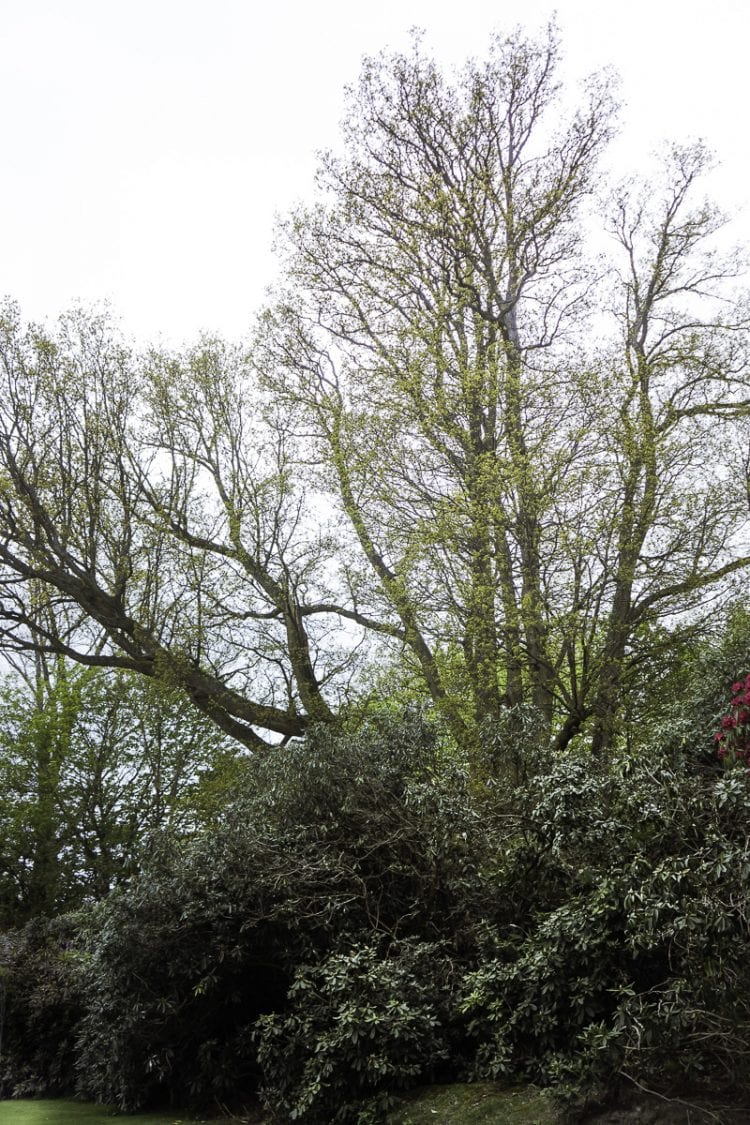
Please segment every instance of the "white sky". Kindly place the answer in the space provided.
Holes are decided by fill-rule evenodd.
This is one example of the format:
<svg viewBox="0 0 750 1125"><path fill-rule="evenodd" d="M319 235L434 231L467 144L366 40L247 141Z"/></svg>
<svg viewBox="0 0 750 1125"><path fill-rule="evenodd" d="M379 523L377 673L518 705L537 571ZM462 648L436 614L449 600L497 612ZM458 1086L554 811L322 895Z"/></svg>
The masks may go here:
<svg viewBox="0 0 750 1125"><path fill-rule="evenodd" d="M479 0L375 0L370 5L331 0L0 0L0 132L3 154L0 190L0 293L14 297L31 319L52 316L75 303L109 300L127 331L142 340L188 341L204 329L236 337L245 333L273 275L272 239L274 214L311 195L316 149L336 144L344 84L356 79L362 54L406 46L409 27L423 26L427 44L446 64L484 53L490 32L522 24L534 30L545 25L556 5L538 0L502 4ZM557 0L567 70L573 77L613 64L622 77L623 126L614 156L620 166L637 168L666 139L706 138L723 162L712 188L721 203L740 213L736 235L750 244L750 146L748 137L750 0Z"/></svg>

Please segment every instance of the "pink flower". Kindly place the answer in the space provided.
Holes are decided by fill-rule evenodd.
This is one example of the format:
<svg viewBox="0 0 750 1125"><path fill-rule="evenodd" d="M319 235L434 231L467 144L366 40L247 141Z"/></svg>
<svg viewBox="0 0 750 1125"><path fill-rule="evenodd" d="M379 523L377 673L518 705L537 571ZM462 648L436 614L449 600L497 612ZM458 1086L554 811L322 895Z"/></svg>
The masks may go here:
<svg viewBox="0 0 750 1125"><path fill-rule="evenodd" d="M713 736L717 757L727 765L731 762L741 763L750 770L750 672L742 679L732 684L733 696L727 714L722 717L719 730Z"/></svg>

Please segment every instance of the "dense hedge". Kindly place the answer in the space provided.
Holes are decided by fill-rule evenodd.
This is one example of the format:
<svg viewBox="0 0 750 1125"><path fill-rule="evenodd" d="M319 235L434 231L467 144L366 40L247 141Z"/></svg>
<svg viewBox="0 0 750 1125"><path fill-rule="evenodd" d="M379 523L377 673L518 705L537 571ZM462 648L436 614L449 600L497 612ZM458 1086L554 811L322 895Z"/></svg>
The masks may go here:
<svg viewBox="0 0 750 1125"><path fill-rule="evenodd" d="M477 1046L471 1071L476 1076L522 1077L564 1088L574 1097L623 1074L661 1089L734 1090L740 1098L750 1095L750 964L743 954L750 937L750 779L743 769L692 777L684 760L674 763L620 760L596 772L585 758L568 758L531 786L524 834L506 854L505 881L519 868L534 879L528 905L539 904L525 925L503 935L478 970L465 974L458 1007L469 1018L468 1031Z"/></svg>
<svg viewBox="0 0 750 1125"><path fill-rule="evenodd" d="M56 919L34 919L19 931L0 935L0 1002L0 1037L2 1044L0 1055L0 1098L10 1096L71 1093L75 1074L76 1034L83 1011L78 957L73 948L78 936L78 920L74 915Z"/></svg>
<svg viewBox="0 0 750 1125"><path fill-rule="evenodd" d="M444 757L433 731L418 718L396 725L386 720L359 736L334 736L322 730L306 744L289 747L257 766L251 791L230 810L220 828L186 848L165 848L128 892L115 893L92 914L82 933L85 1014L79 1027L79 1092L130 1110L161 1099L197 1104L242 1099L259 1084L255 1023L264 1013L291 1013L300 997L300 980L371 943L386 960L392 947L447 941L465 957L472 947L478 917L500 917L503 902L488 874L495 849L462 770ZM274 1079L266 1073L264 1083L273 1099Z"/></svg>
<svg viewBox="0 0 750 1125"><path fill-rule="evenodd" d="M88 913L4 938L8 1004L3 1055L3 1092L67 1089L74 1074L79 1093L132 1110L148 1104L240 1103L258 1089L282 1119L322 1123L378 1120L398 1087L454 1077L498 1077L554 1085L569 1101L610 1086L624 1075L667 1092L721 1088L724 1097L750 1098L750 933L750 779L744 770L693 757L640 754L599 763L569 752L515 793L473 794L465 773L424 721L378 722L356 736L321 733L254 766L253 790L230 808L220 826L184 847L166 842L139 879Z"/></svg>

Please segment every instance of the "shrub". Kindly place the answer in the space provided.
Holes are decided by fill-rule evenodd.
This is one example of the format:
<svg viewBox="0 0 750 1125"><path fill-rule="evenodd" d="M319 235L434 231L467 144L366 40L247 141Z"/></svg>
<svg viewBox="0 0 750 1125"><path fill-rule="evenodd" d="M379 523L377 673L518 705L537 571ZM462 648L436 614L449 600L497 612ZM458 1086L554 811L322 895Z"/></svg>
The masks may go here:
<svg viewBox="0 0 750 1125"><path fill-rule="evenodd" d="M745 769L689 769L684 756L661 753L597 761L571 751L496 799L471 793L464 772L420 717L375 722L355 735L323 731L248 768L253 785L212 828L188 844L165 840L139 878L84 915L33 927L5 939L9 1001L5 1090L66 1092L75 1056L79 1093L132 1110L161 1101L197 1106L242 1101L262 1083L268 1103L283 1117L310 1122L377 1120L393 1089L452 1075L532 1081L554 1086L569 1100L614 1083L622 1073L667 1092L688 1082L750 1096L750 963L742 954L750 937L750 777Z"/></svg>
<svg viewBox="0 0 750 1125"><path fill-rule="evenodd" d="M631 745L639 754L650 756L657 750L660 756L693 772L718 773L716 759L711 753L711 738L726 710L727 694L733 681L738 680L738 670L748 671L746 664L750 650L750 614L741 599L721 614L715 614L707 627L698 629L692 639L679 644L673 633L665 632L666 650L670 657L671 671L666 675L649 661L643 699L628 700L628 709L635 711L631 728Z"/></svg>
<svg viewBox="0 0 750 1125"><path fill-rule="evenodd" d="M721 729L713 736L717 746L717 754L727 766L740 764L750 771L750 673L745 678L732 684L732 697L728 713L721 718Z"/></svg>
<svg viewBox="0 0 750 1125"><path fill-rule="evenodd" d="M77 1062L79 1094L132 1111L157 1103L206 1105L244 1094L255 1085L256 1069L245 1039L246 1028L260 1011L283 1000L286 986L269 934L249 917L253 904L239 895L241 873L233 890L194 860L180 878L176 856L170 864L164 856L161 870L156 863L126 892L116 892L95 911L81 939L86 951L85 1014L80 1027Z"/></svg>
<svg viewBox="0 0 750 1125"><path fill-rule="evenodd" d="M297 970L312 972L332 954L371 944L447 941L470 950L478 918L496 917L501 899L485 875L493 839L470 796L464 772L444 757L433 731L417 715L401 723L383 719L355 735L318 732L306 743L282 748L250 770L253 789L236 802L219 826L188 846L166 845L129 889L116 892L92 914L83 939L87 957L86 1008L79 1040L79 1092L130 1110L161 1100L197 1105L242 1098L256 1086L258 1074L250 1032L260 1014L285 1011L303 987ZM406 977L405 961L396 959L388 971Z"/></svg>
<svg viewBox="0 0 750 1125"><path fill-rule="evenodd" d="M73 948L77 919L69 915L53 920L35 919L20 930L0 935L0 987L4 992L4 1019L0 1034L2 1038L2 1055L0 1059L0 1098L44 1094L66 1095L72 1092L74 1081L75 1037L81 1013L81 977L79 960Z"/></svg>
<svg viewBox="0 0 750 1125"><path fill-rule="evenodd" d="M435 945L408 941L380 949L373 945L360 945L298 970L289 993L290 1006L284 1013L262 1016L257 1025L258 1056L265 1080L263 1095L268 1105L289 1119L319 1124L376 1121L392 1105L391 1092L430 1079L449 1053L446 1032L446 1003L450 990L451 965L443 950Z"/></svg>
<svg viewBox="0 0 750 1125"><path fill-rule="evenodd" d="M492 956L465 977L459 1006L476 1046L472 1074L483 1077L520 1077L560 1087L572 1097L614 1082L622 1072L665 1089L690 1082L750 1093L747 1065L750 1059L750 965L737 951L747 947L750 912L750 786L742 773L711 779L689 776L665 764L623 759L600 769L584 758L562 759L529 789L525 832L508 855L505 880L512 879L514 870L537 872L516 929L498 936Z"/></svg>

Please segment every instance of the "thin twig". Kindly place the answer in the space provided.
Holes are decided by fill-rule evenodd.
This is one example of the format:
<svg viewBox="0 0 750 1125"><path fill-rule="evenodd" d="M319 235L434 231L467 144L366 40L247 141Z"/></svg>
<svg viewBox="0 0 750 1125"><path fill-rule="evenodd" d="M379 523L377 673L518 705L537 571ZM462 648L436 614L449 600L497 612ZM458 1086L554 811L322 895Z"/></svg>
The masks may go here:
<svg viewBox="0 0 750 1125"><path fill-rule="evenodd" d="M642 1084L630 1074L623 1070L620 1070L620 1075L632 1083L640 1090L647 1095L652 1096L670 1104L685 1106L688 1112L688 1122L691 1109L706 1115L712 1120L722 1125L722 1119L713 1112L704 1106L689 1102L679 1098L671 1098L655 1090L650 1089ZM721 1106L720 1109L737 1110L740 1107L725 1106Z"/></svg>

